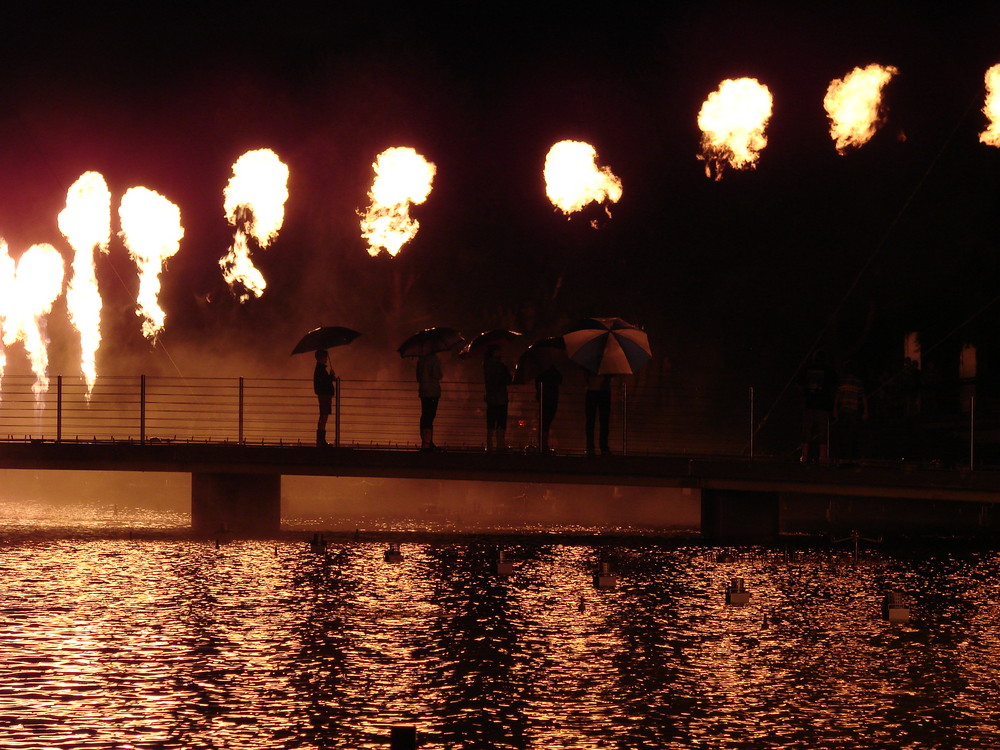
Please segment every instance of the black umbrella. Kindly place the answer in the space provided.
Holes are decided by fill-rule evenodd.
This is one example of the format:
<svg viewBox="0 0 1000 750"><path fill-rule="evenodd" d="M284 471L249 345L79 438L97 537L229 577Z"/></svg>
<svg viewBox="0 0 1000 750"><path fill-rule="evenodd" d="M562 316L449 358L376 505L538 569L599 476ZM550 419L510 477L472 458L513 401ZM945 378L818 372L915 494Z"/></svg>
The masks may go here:
<svg viewBox="0 0 1000 750"><path fill-rule="evenodd" d="M411 336L402 343L397 350L401 357L415 357L447 351L464 342L461 333L454 329L441 327L435 327L423 330Z"/></svg>
<svg viewBox="0 0 1000 750"><path fill-rule="evenodd" d="M349 344L361 334L349 328L334 326L327 326L315 329L305 334L292 350L291 355L302 353L327 349Z"/></svg>
<svg viewBox="0 0 1000 750"><path fill-rule="evenodd" d="M464 358L481 351L491 345L512 342L520 338L523 334L515 331L504 329L492 329L479 334L470 342L465 345L459 355Z"/></svg>
<svg viewBox="0 0 1000 750"><path fill-rule="evenodd" d="M516 364L513 382L517 384L524 384L536 378L550 367L557 366L562 362L566 361L565 345L562 337L549 337L532 344L521 356Z"/></svg>

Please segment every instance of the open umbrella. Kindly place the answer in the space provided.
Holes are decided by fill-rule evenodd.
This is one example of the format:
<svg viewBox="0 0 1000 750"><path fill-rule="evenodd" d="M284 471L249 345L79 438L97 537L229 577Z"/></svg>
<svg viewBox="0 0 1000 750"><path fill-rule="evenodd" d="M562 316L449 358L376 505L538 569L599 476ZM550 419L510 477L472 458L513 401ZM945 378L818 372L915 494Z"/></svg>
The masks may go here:
<svg viewBox="0 0 1000 750"><path fill-rule="evenodd" d="M447 351L464 342L461 333L454 329L441 327L433 327L421 331L409 337L397 348L401 357L415 357Z"/></svg>
<svg viewBox="0 0 1000 750"><path fill-rule="evenodd" d="M314 329L305 334L292 350L291 355L326 349L349 344L361 334L349 328L337 326L327 326Z"/></svg>
<svg viewBox="0 0 1000 750"><path fill-rule="evenodd" d="M549 337L534 343L520 356L516 364L513 380L514 384L525 384L536 378L551 366L557 366L566 360L565 344L562 337Z"/></svg>
<svg viewBox="0 0 1000 750"><path fill-rule="evenodd" d="M578 322L563 338L569 358L591 373L620 375L633 374L651 358L647 334L639 328L619 318L592 318Z"/></svg>
<svg viewBox="0 0 1000 750"><path fill-rule="evenodd" d="M492 329L479 334L470 342L466 344L460 352L460 356L464 358L479 352L493 344L501 344L515 341L520 338L523 334L515 331L504 329Z"/></svg>

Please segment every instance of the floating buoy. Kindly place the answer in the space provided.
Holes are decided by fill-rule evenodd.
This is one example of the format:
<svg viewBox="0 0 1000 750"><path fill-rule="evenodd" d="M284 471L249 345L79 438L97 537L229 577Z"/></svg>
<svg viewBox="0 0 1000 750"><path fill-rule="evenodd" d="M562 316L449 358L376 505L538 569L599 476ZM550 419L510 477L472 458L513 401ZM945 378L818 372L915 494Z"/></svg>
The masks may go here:
<svg viewBox="0 0 1000 750"><path fill-rule="evenodd" d="M909 621L910 617L910 608L909 604L902 593L894 591L886 591L883 596L882 609L882 618L890 622L904 623Z"/></svg>
<svg viewBox="0 0 1000 750"><path fill-rule="evenodd" d="M601 589L614 589L617 585L617 577L612 574L610 563L605 561L601 561L599 566L599 570L595 574L593 579L595 587Z"/></svg>
<svg viewBox="0 0 1000 750"><path fill-rule="evenodd" d="M512 562L506 559L505 552L501 549L498 554L498 558L494 562L492 568L495 575L503 577L512 576L514 571Z"/></svg>
<svg viewBox="0 0 1000 750"><path fill-rule="evenodd" d="M397 542L392 542L384 553L384 561L391 563L397 563L402 562L403 558L400 548L400 544Z"/></svg>
<svg viewBox="0 0 1000 750"><path fill-rule="evenodd" d="M745 588L744 578L733 578L730 582L726 589L726 604L733 606L744 606L749 603L750 594Z"/></svg>

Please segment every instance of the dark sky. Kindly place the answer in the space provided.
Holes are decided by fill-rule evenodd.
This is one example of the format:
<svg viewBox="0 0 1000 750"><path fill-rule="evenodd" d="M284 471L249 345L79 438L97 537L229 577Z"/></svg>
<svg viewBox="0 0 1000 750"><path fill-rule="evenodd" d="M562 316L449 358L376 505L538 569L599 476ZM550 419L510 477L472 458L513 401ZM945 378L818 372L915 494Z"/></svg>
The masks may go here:
<svg viewBox="0 0 1000 750"><path fill-rule="evenodd" d="M300 375L287 353L298 334L318 324L346 324L364 332L348 367L369 374L392 360L399 338L424 325L451 325L470 332L498 325L515 325L541 337L585 315L620 315L647 326L657 353L669 356L679 373L731 390L752 382L775 394L817 339L838 357L860 356L874 369L898 354L902 333L913 328L935 343L999 294L997 250L1000 151L979 144L984 70L1000 60L1000 5L975 2L929 12L910 2L847 4L681 3L639 12L619 3L597 13L554 3L530 10L472 4L445 12L391 4L246 3L184 11L146 4L36 3L0 15L0 230L16 256L34 242L53 242L68 254L55 222L69 186L86 169L104 173L116 201L133 184L155 188L180 206L187 235L163 276L167 327L156 350L142 341L133 311L134 271L119 241L99 263L106 341L98 361L102 372ZM291 168L284 230L270 249L253 257L270 284L263 297L241 306L229 295L216 265L233 238L222 212L222 191L239 154L260 146L274 149ZM377 153L392 145L412 145L439 168L429 201L413 210L422 230L397 259L369 259L356 225ZM776 103L758 169L706 180L699 152L698 109L723 78L754 76L771 89ZM596 231L588 224L599 212L566 220L545 199L541 170L548 147L561 138L586 139L624 183L624 197ZM839 157L829 137L822 99L829 81L872 61L900 68L886 92L887 123L864 149ZM74 344L57 310L52 320L53 370L74 372ZM993 334L1000 310L990 308L949 341Z"/></svg>

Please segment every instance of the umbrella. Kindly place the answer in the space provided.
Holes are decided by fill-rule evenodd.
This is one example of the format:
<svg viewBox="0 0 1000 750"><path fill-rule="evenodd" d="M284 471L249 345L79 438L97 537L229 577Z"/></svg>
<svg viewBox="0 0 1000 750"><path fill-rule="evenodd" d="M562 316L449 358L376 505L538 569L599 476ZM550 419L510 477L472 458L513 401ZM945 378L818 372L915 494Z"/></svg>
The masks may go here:
<svg viewBox="0 0 1000 750"><path fill-rule="evenodd" d="M464 358L474 353L481 351L491 345L496 344L500 344L514 341L521 337L521 333L515 331L504 329L492 329L479 334L470 342L465 345L459 355Z"/></svg>
<svg viewBox="0 0 1000 750"><path fill-rule="evenodd" d="M549 337L532 344L520 357L516 365L513 381L516 384L525 384L537 377L551 366L557 366L566 360L565 345L562 337Z"/></svg>
<svg viewBox="0 0 1000 750"><path fill-rule="evenodd" d="M337 326L325 326L307 332L293 349L291 355L326 349L349 344L361 334L349 328Z"/></svg>
<svg viewBox="0 0 1000 750"><path fill-rule="evenodd" d="M461 333L452 328L434 327L423 330L409 337L399 346L398 351L401 357L414 357L446 351L464 342Z"/></svg>
<svg viewBox="0 0 1000 750"><path fill-rule="evenodd" d="M619 318L590 318L582 321L563 337L569 358L593 374L632 375L651 358L647 334L639 328Z"/></svg>

